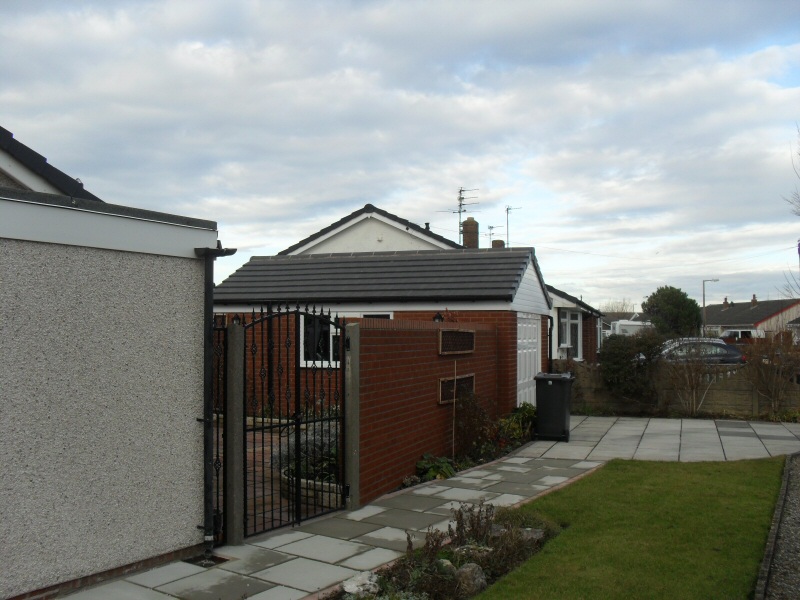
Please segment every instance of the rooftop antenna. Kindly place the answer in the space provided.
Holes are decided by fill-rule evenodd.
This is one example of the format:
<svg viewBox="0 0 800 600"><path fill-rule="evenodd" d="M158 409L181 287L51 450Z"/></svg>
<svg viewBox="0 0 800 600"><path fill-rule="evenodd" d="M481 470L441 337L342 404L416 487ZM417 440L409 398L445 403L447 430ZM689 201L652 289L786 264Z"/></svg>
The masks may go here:
<svg viewBox="0 0 800 600"><path fill-rule="evenodd" d="M489 231L488 235L490 244L491 247L491 245L493 234L493 230L499 228L503 228L503 226L495 226L491 225L487 227Z"/></svg>
<svg viewBox="0 0 800 600"><path fill-rule="evenodd" d="M507 204L505 208L507 224L506 226L507 240L506 246L511 249L510 238L509 219L509 215L510 211L519 209L522 207L513 207Z"/></svg>
<svg viewBox="0 0 800 600"><path fill-rule="evenodd" d="M472 189L465 189L460 186L458 196L458 209L453 211L438 211L441 212L450 212L454 214L457 213L459 222L459 244L462 244L463 229L462 226L462 214L468 212L465 206L477 205L479 203L473 203L465 202L465 200L476 199L478 196L465 196L465 193L480 191L478 188Z"/></svg>

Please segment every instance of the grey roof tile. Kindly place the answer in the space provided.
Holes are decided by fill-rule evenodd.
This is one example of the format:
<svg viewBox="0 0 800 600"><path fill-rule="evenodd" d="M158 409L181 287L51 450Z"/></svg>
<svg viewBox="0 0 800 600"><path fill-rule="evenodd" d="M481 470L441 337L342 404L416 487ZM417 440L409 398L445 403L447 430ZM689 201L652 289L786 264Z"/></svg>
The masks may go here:
<svg viewBox="0 0 800 600"><path fill-rule="evenodd" d="M544 285L531 248L512 249L477 249L299 255L254 257L215 288L215 302L221 304L229 303L300 302L330 303L334 302L503 301L512 301L528 265L532 262L540 282Z"/></svg>
<svg viewBox="0 0 800 600"><path fill-rule="evenodd" d="M778 314L799 303L800 299L784 299L780 300L769 300L759 301L754 305L749 301L728 303L727 308L724 304L706 305L706 324L714 326L725 326L732 327L739 326L743 328L753 328L759 323Z"/></svg>

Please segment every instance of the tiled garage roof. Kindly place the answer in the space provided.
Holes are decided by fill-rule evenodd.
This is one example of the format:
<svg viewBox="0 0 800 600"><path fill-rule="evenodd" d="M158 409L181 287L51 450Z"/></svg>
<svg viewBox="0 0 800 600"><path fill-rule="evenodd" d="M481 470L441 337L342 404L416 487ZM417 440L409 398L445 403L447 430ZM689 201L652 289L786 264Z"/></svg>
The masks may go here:
<svg viewBox="0 0 800 600"><path fill-rule="evenodd" d="M421 301L512 301L518 289L529 263L533 264L540 282L545 287L532 248L513 249L476 249L399 252L328 254L254 257L215 289L215 303L311 302L322 303L342 302Z"/></svg>

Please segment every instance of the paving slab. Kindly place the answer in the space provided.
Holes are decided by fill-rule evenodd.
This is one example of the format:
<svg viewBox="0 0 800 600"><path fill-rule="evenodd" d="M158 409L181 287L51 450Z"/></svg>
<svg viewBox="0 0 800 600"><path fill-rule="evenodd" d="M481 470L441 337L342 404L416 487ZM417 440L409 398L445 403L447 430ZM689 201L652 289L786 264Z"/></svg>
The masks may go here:
<svg viewBox="0 0 800 600"><path fill-rule="evenodd" d="M293 560L253 574L253 577L266 581L309 592L315 592L320 591L355 575L358 571L335 565L303 558Z"/></svg>
<svg viewBox="0 0 800 600"><path fill-rule="evenodd" d="M334 564L370 549L370 546L355 542L318 535L315 535L281 547L281 551L297 556L327 563Z"/></svg>
<svg viewBox="0 0 800 600"><path fill-rule="evenodd" d="M376 547L389 549L401 552L405 551L407 547L407 535L405 530L392 527L385 527L355 539L356 541ZM424 540L424 536L417 532L412 535L412 544L416 547L421 546Z"/></svg>
<svg viewBox="0 0 800 600"><path fill-rule="evenodd" d="M178 561L127 577L126 580L132 583L149 588L155 588L161 585L196 574L204 572L206 568L182 561Z"/></svg>
<svg viewBox="0 0 800 600"><path fill-rule="evenodd" d="M69 596L69 600L107 600L111 599L118 600L172 600L173 597L151 589L137 585L128 581L122 580L114 581L83 590Z"/></svg>
<svg viewBox="0 0 800 600"><path fill-rule="evenodd" d="M274 586L270 583L220 569L208 569L203 572L158 587L157 590L187 600L238 600L249 597Z"/></svg>
<svg viewBox="0 0 800 600"><path fill-rule="evenodd" d="M359 554L341 562L339 565L359 571L372 570L397 559L404 555L403 553L383 548L374 548L366 552Z"/></svg>
<svg viewBox="0 0 800 600"><path fill-rule="evenodd" d="M399 494L386 497L376 500L376 505L385 509L392 508L400 508L413 511L424 512L441 504L441 499L435 497L425 496L420 496L406 493L404 494ZM373 515L367 515L365 518Z"/></svg>
<svg viewBox="0 0 800 600"><path fill-rule="evenodd" d="M300 600L307 597L307 592L301 590L279 585L249 597L246 600Z"/></svg>
<svg viewBox="0 0 800 600"><path fill-rule="evenodd" d="M215 555L231 559L217 566L221 569L247 575L252 573L289 560L293 557L284 553L251 545L243 545L241 546L225 546L215 549Z"/></svg>
<svg viewBox="0 0 800 600"><path fill-rule="evenodd" d="M314 534L299 531L289 531L289 532L273 534L269 534L260 537L264 539L252 538L247 543L264 548L274 549L287 544L309 537Z"/></svg>
<svg viewBox="0 0 800 600"><path fill-rule="evenodd" d="M383 527L392 527L404 529L411 529L419 531L423 531L433 524L441 520L441 515L402 510L403 509L391 509L369 518L370 523ZM360 540L364 536L359 536Z"/></svg>
<svg viewBox="0 0 800 600"><path fill-rule="evenodd" d="M362 521L355 521L334 516L329 518L321 519L301 525L300 529L302 532L348 540L372 531L379 527L370 523Z"/></svg>

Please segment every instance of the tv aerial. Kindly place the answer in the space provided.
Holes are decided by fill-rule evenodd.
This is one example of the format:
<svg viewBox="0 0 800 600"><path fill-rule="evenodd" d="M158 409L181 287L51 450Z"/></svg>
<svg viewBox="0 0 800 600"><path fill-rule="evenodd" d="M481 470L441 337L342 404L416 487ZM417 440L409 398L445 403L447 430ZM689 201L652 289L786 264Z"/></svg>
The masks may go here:
<svg viewBox="0 0 800 600"><path fill-rule="evenodd" d="M479 212L477 211L469 211L464 207L477 205L478 203L465 202L467 200L476 199L478 196L466 196L467 193L480 191L478 188L470 189L466 189L460 186L458 196L458 206L457 210L445 211L436 211L439 212L449 212L453 214L458 214L459 230L459 244L462 244L463 231L462 222L462 214L469 212Z"/></svg>

